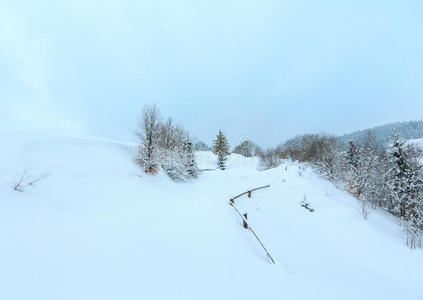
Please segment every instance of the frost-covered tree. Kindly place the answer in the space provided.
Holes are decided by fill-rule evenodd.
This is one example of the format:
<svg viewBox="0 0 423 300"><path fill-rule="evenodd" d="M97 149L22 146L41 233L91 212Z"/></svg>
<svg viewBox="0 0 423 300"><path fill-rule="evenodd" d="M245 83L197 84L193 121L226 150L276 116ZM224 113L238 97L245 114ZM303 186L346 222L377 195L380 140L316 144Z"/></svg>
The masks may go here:
<svg viewBox="0 0 423 300"><path fill-rule="evenodd" d="M258 145L251 141L247 140L236 146L232 152L235 153L240 154L246 157L260 156L263 152L263 151Z"/></svg>
<svg viewBox="0 0 423 300"><path fill-rule="evenodd" d="M279 147L275 149L268 149L260 154L259 169L264 170L278 167L286 157L282 152L278 151Z"/></svg>
<svg viewBox="0 0 423 300"><path fill-rule="evenodd" d="M360 151L359 146L358 146L353 142L355 141L349 141L348 149L346 153L346 159L347 163L351 169L352 169L355 173L358 168L358 164L360 159Z"/></svg>
<svg viewBox="0 0 423 300"><path fill-rule="evenodd" d="M198 168L197 166L195 157L194 146L192 141L188 139L185 143L184 151L185 155L185 160L184 164L186 167L187 172L187 176L193 178L197 178L198 176Z"/></svg>
<svg viewBox="0 0 423 300"><path fill-rule="evenodd" d="M404 209L404 214L403 221L405 226L405 230L407 234L407 243L411 248L422 247L423 214L422 180L421 173L421 166L415 165L409 169L407 176L408 185L408 190L409 196L405 202Z"/></svg>
<svg viewBox="0 0 423 300"><path fill-rule="evenodd" d="M218 164L217 162L218 167L222 170L226 170L226 165L225 165L227 158L227 157L230 153L229 152L229 144L227 139L223 132L220 129L219 131L213 145L213 152L218 158Z"/></svg>
<svg viewBox="0 0 423 300"><path fill-rule="evenodd" d="M405 209L406 203L409 197L409 193L407 192L408 186L408 182L410 170L406 160L406 155L404 149L405 140L400 140L398 133L393 133L391 137L391 143L388 151L390 155L390 160L391 168L390 172L391 176L391 183L392 211L397 215L402 218L405 216Z"/></svg>
<svg viewBox="0 0 423 300"><path fill-rule="evenodd" d="M360 198L361 194L361 182L363 170L362 158L364 160L362 156L362 150L360 146L356 145L354 141L350 141L348 145L348 149L345 153L345 158L346 166L345 179L347 183L347 191L358 198ZM364 211L364 202L363 204L363 213Z"/></svg>
<svg viewBox="0 0 423 300"><path fill-rule="evenodd" d="M417 245L421 247L421 232L423 224L423 205L422 188L423 184L422 177L422 168L420 162L413 159L413 152L412 147L407 147L404 141L399 138L398 134L394 133L391 138L391 143L388 152L390 155L391 170L390 171L390 185L392 208L392 212L401 218L405 230L407 234L407 244L414 249Z"/></svg>
<svg viewBox="0 0 423 300"><path fill-rule="evenodd" d="M197 168L194 154L193 145L188 133L184 130L182 126L174 125L172 120L169 118L166 122L160 125L162 129L159 143L161 151L163 154L161 158L161 167L169 177L175 180L182 180L197 177Z"/></svg>
<svg viewBox="0 0 423 300"><path fill-rule="evenodd" d="M360 146L352 141L350 141L348 148L345 154L346 165L345 172L345 176L347 183L347 190L361 201L362 205L362 213L365 219L368 215L370 206L376 197L375 191L380 183L378 169L378 156L376 151L375 140L373 136L369 134Z"/></svg>
<svg viewBox="0 0 423 300"><path fill-rule="evenodd" d="M140 140L137 162L141 165L146 173L151 174L157 173L159 165L160 153L159 143L161 131L160 121L161 122L160 112L154 104L153 106L145 106L143 110L141 118L138 124L138 128L136 132L136 135Z"/></svg>
<svg viewBox="0 0 423 300"><path fill-rule="evenodd" d="M143 112L139 127L136 133L140 139L139 154L136 161L143 167L145 172L149 174L156 174L160 167L172 180L183 180L197 177L197 168L194 154L193 143L187 132L180 126L174 124L170 117L164 122L161 121L160 114L156 106L147 106Z"/></svg>

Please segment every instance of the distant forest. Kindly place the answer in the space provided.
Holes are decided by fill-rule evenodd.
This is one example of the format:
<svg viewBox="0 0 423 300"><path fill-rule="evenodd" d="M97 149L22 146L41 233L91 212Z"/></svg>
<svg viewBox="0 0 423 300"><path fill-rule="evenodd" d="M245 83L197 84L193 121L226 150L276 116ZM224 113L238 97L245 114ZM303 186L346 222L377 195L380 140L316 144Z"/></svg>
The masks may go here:
<svg viewBox="0 0 423 300"><path fill-rule="evenodd" d="M339 139L346 145L349 141L362 142L365 138L368 132L371 132L375 138L378 145L382 146L386 146L387 143L389 143L391 134L395 131L403 139L416 139L423 138L423 121L409 121L405 122L390 123L385 125L379 126L369 129L357 131L352 133L340 136Z"/></svg>

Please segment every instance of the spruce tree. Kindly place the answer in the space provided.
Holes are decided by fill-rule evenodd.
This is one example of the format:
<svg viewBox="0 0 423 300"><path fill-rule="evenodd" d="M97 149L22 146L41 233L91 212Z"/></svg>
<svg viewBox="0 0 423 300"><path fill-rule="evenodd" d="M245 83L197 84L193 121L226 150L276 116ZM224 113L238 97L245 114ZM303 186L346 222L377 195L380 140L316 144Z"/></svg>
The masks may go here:
<svg viewBox="0 0 423 300"><path fill-rule="evenodd" d="M225 170L227 168L226 167L225 163L229 154L229 144L224 134L220 129L219 132L214 143L213 149L213 153L218 156L218 160L217 164L218 166L221 170Z"/></svg>
<svg viewBox="0 0 423 300"><path fill-rule="evenodd" d="M421 247L421 231L423 223L422 186L422 168L420 162L413 161L411 154L410 149L405 146L405 141L400 140L398 134L394 133L391 138L391 144L389 150L391 157L391 165L392 163L391 176L392 180L391 185L392 193L393 213L400 217L404 226L407 236L407 244L412 248Z"/></svg>
<svg viewBox="0 0 423 300"><path fill-rule="evenodd" d="M356 145L353 141L350 141L345 156L347 167L347 173L348 191L354 195L358 197L360 194L359 188L360 166L360 147Z"/></svg>
<svg viewBox="0 0 423 300"><path fill-rule="evenodd" d="M391 135L391 144L389 148L391 167L391 176L392 202L392 212L402 218L406 217L405 216L405 207L409 196L407 192L408 187L409 168L406 161L406 157L405 153L404 148L405 141L400 140L399 136L396 132Z"/></svg>
<svg viewBox="0 0 423 300"><path fill-rule="evenodd" d="M359 155L359 148L353 141L349 141L349 144L348 149L346 154L347 158L347 163L353 170L357 170L358 169Z"/></svg>

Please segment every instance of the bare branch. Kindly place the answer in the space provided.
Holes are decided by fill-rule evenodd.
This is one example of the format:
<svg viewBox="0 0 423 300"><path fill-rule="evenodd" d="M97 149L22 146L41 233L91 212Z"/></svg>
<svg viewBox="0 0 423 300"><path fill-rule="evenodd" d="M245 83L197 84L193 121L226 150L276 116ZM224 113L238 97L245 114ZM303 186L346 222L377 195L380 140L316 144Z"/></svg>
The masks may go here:
<svg viewBox="0 0 423 300"><path fill-rule="evenodd" d="M27 174L27 169L25 169L18 178L16 182L13 187L15 191L23 192L24 191L24 187L25 183L24 182L26 178Z"/></svg>
<svg viewBox="0 0 423 300"><path fill-rule="evenodd" d="M13 189L16 191L20 192L24 192L25 191L25 187L32 186L36 183L41 181L45 179L51 175L51 173L47 172L43 173L38 176L33 176L29 174L28 169L24 169L24 170L21 174L17 176L14 184L13 185Z"/></svg>
<svg viewBox="0 0 423 300"><path fill-rule="evenodd" d="M34 185L33 184L45 179L51 175L51 173L44 173L39 176L35 178L28 182L28 185L30 186Z"/></svg>

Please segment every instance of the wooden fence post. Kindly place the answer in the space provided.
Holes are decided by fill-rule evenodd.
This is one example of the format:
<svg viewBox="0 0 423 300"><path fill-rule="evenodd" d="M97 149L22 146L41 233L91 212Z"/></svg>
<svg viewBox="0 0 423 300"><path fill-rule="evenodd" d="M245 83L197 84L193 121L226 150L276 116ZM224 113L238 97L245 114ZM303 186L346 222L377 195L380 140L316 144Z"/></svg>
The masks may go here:
<svg viewBox="0 0 423 300"><path fill-rule="evenodd" d="M249 227L248 223L245 221L246 220L247 220L247 215L249 214L246 213L244 214L243 215L245 219L245 220L243 219L243 227L246 229L250 228Z"/></svg>

